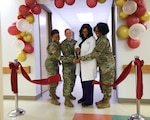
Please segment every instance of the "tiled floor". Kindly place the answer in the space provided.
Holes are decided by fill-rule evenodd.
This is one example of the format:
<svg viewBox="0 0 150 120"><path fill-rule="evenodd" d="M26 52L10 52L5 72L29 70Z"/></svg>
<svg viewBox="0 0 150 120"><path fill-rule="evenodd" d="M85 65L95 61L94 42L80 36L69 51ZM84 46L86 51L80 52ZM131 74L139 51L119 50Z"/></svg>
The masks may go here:
<svg viewBox="0 0 150 120"><path fill-rule="evenodd" d="M48 94L50 94L48 92L44 93L42 97L38 100L34 101L26 100L19 100L18 103L19 103L18 106L26 111L25 115L20 116L16 117L10 117L9 118L8 113L15 108L15 101L13 100L4 100L4 120L73 120L76 116L74 115L81 114L97 114L99 118L99 114L100 115L113 115L113 118L115 114L116 115L131 116L131 115L136 113L136 104L127 104L123 103L121 104L117 102L116 91L117 90L113 90L113 95L111 99L111 107L109 108L102 109L98 109L95 105L91 106L84 108L79 104L78 105L77 100L73 101L73 103L75 107L73 108L71 108L64 106L64 99L62 95L62 83L60 83L58 88L57 91L57 96L58 94L61 98L60 100L61 104L60 106L56 106L51 104L49 101L50 98ZM150 117L150 104L141 104L141 114L146 117ZM101 93L99 92L100 90L98 85L95 85L94 92L94 100L95 102L101 99L102 97ZM81 90L79 80L76 83L76 85L73 94L74 95L79 99L81 96ZM78 120L88 120L90 119L86 119L83 118ZM93 118L89 120L98 120ZM98 119L100 120L104 120L101 118ZM111 119L114 120L120 120L118 119ZM120 119L123 120L125 119ZM149 120L150 120L150 119L146 119Z"/></svg>

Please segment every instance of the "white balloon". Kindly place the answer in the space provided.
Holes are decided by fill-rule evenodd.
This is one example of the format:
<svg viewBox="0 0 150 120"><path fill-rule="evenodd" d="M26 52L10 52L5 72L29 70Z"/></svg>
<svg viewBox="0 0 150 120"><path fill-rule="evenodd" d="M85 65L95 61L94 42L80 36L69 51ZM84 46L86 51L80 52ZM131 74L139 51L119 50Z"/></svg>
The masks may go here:
<svg viewBox="0 0 150 120"><path fill-rule="evenodd" d="M134 1L128 0L130 1L128 1L124 4L122 8L123 12L129 15L133 14L137 9L137 3Z"/></svg>
<svg viewBox="0 0 150 120"><path fill-rule="evenodd" d="M28 32L32 27L32 26L27 20L23 19L19 19L16 23L16 25L17 29L23 32Z"/></svg>
<svg viewBox="0 0 150 120"><path fill-rule="evenodd" d="M23 50L25 47L25 45L23 41L19 40L14 40L12 44L12 46L18 50Z"/></svg>
<svg viewBox="0 0 150 120"><path fill-rule="evenodd" d="M144 25L139 23L135 23L137 24L133 24L129 29L129 36L133 39L139 39L142 34L146 31L146 29Z"/></svg>

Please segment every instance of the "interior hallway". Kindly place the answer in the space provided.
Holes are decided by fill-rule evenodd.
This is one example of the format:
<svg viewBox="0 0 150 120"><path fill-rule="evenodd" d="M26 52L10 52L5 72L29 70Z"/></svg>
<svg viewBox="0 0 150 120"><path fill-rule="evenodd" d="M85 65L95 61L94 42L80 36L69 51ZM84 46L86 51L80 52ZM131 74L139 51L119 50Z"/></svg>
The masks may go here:
<svg viewBox="0 0 150 120"><path fill-rule="evenodd" d="M82 107L81 105L77 103L78 98L79 99L80 99L82 91L81 92L80 80L77 76L76 85L73 94L74 95L77 97L77 100L74 101L73 100L74 108L71 108L64 106L64 99L62 95L62 87L63 83L61 81L59 84L57 91L57 96L58 94L61 98L60 99L61 105L59 106L52 105L49 100L50 99L49 94L49 92L45 92L41 98L35 101L33 100L19 100L18 103L19 108L21 108L26 111L25 115L20 116L16 117L10 117L9 118L8 113L15 108L15 101L13 100L4 100L4 120L73 120L74 117L76 113L93 114L97 114L114 115L118 115L131 116L131 115L136 113L136 103L118 103L117 100L116 90L113 90L113 95L111 99L111 107L109 108L102 109L98 109L95 104L95 102L101 99L102 97L99 86L97 85L94 86L94 102L93 106L86 107ZM150 108L150 104L141 104L141 114L146 117L150 117L150 112L149 114ZM145 120L150 120L149 118ZM86 120L84 119L79 119L82 120ZM90 119L85 119L88 120L92 120ZM101 120L101 118L98 119ZM99 93L101 94L96 94Z"/></svg>

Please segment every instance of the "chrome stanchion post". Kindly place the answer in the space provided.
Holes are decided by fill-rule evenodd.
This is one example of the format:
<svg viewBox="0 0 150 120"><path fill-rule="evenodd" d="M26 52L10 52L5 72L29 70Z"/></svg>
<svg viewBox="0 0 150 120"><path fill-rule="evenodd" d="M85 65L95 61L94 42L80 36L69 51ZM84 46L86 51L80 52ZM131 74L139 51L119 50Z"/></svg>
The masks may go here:
<svg viewBox="0 0 150 120"><path fill-rule="evenodd" d="M145 120L145 117L140 114L140 100L138 99L136 99L136 103L137 113L132 115L128 117L128 120ZM137 66L135 64L135 74L136 86L137 84L137 76L138 78L137 73ZM139 56L135 56L135 59L139 59Z"/></svg>
<svg viewBox="0 0 150 120"><path fill-rule="evenodd" d="M24 110L20 108L18 108L18 93L15 93L15 109L13 110L9 113L9 117L16 117L22 115L26 114L25 113L25 110ZM14 63L17 64L18 62L17 58L16 60L15 58Z"/></svg>

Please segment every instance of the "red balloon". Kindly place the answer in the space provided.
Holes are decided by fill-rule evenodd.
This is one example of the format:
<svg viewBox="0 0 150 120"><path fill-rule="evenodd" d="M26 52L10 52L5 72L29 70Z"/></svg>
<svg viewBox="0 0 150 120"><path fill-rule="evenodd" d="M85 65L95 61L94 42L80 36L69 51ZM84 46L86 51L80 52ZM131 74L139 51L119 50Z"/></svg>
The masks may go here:
<svg viewBox="0 0 150 120"><path fill-rule="evenodd" d="M34 14L40 14L41 12L41 6L38 4L37 4L33 6L31 10Z"/></svg>
<svg viewBox="0 0 150 120"><path fill-rule="evenodd" d="M146 4L145 6L145 1L143 0L134 0L137 4L139 6L144 6L145 8Z"/></svg>
<svg viewBox="0 0 150 120"><path fill-rule="evenodd" d="M140 40L136 40L131 38L130 37L127 41L129 47L134 49L135 48L139 47L140 43Z"/></svg>
<svg viewBox="0 0 150 120"><path fill-rule="evenodd" d="M146 8L144 6L141 6L137 7L137 9L135 13L136 16L139 17L143 16L146 12Z"/></svg>
<svg viewBox="0 0 150 120"><path fill-rule="evenodd" d="M95 7L97 4L97 0L86 0L87 5L91 8Z"/></svg>
<svg viewBox="0 0 150 120"><path fill-rule="evenodd" d="M29 12L30 8L25 5L21 5L19 8L20 15L21 15L25 16L29 14Z"/></svg>
<svg viewBox="0 0 150 120"><path fill-rule="evenodd" d="M66 4L71 5L73 5L75 2L75 0L65 0Z"/></svg>
<svg viewBox="0 0 150 120"><path fill-rule="evenodd" d="M31 8L35 3L36 5L36 0L25 0L26 5Z"/></svg>
<svg viewBox="0 0 150 120"><path fill-rule="evenodd" d="M137 17L133 15L131 15L127 17L126 22L127 26L129 27L136 23L139 23L140 21L141 20Z"/></svg>
<svg viewBox="0 0 150 120"><path fill-rule="evenodd" d="M34 50L33 46L29 43L25 43L25 47L24 47L23 51L29 54L31 54Z"/></svg>
<svg viewBox="0 0 150 120"><path fill-rule="evenodd" d="M18 15L18 17L16 18L20 19L24 19L26 18L22 15Z"/></svg>
<svg viewBox="0 0 150 120"><path fill-rule="evenodd" d="M57 8L62 8L64 5L64 0L55 0L54 3Z"/></svg>
<svg viewBox="0 0 150 120"><path fill-rule="evenodd" d="M20 33L20 32L14 24L12 27L11 25L8 29L8 33L11 35L16 35Z"/></svg>

